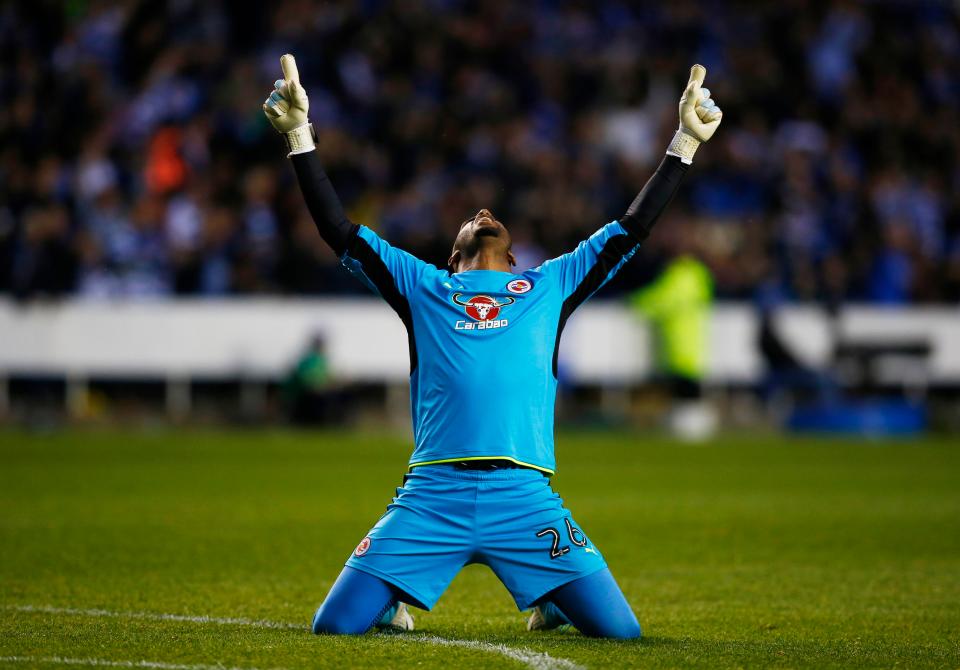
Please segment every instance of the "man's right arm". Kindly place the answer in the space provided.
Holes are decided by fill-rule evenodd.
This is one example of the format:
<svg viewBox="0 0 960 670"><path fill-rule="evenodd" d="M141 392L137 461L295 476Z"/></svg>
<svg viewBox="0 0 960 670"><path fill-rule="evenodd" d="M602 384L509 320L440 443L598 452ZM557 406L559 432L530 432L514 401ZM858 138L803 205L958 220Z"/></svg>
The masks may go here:
<svg viewBox="0 0 960 670"><path fill-rule="evenodd" d="M293 55L286 54L281 57L281 67L285 78L276 80L274 90L263 104L263 110L271 124L283 136L289 151L288 155L294 166L300 187L309 210L321 236L340 258L345 254L360 227L349 221L316 152L316 138L313 128L308 119L309 101L305 90L300 82L298 69Z"/></svg>
<svg viewBox="0 0 960 670"><path fill-rule="evenodd" d="M304 199L320 235L339 257L343 257L349 248L352 240L358 234L359 226L349 220L315 150L290 155Z"/></svg>
<svg viewBox="0 0 960 670"><path fill-rule="evenodd" d="M275 82L275 89L264 103L263 110L271 124L283 136L308 208L321 236L335 252L345 266L359 279L384 298L400 315L406 323L410 321L410 311L407 299L431 266L404 251L393 247L368 228L354 224L349 220L316 152L316 136L308 119L309 103L306 92L300 83L298 70L293 55L286 54L281 59L284 78Z"/></svg>

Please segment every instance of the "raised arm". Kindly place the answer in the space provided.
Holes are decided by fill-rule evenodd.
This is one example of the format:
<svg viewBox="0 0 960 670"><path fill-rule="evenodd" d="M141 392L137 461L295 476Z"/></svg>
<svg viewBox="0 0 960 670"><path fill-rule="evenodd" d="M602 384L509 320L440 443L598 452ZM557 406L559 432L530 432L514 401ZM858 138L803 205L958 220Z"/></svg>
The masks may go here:
<svg viewBox="0 0 960 670"><path fill-rule="evenodd" d="M680 125L666 152L664 160L619 221L625 230L640 241L645 239L661 214L673 197L700 144L710 139L722 120L722 112L710 96L709 90L702 87L706 71L702 65L694 65L691 69L689 81L679 104Z"/></svg>
<svg viewBox="0 0 960 670"><path fill-rule="evenodd" d="M295 59L291 54L281 56L281 67L285 78L275 81L275 89L263 104L263 110L272 125L285 139L302 193L320 235L340 258L348 250L351 241L360 227L350 222L315 150L316 138L312 125L308 120L309 101L305 90L301 84Z"/></svg>
<svg viewBox="0 0 960 670"><path fill-rule="evenodd" d="M359 226L348 219L333 186L325 172L316 151L312 149L308 152L290 155L304 199L321 236L340 258L349 248L351 240L358 234Z"/></svg>
<svg viewBox="0 0 960 670"><path fill-rule="evenodd" d="M673 198L689 168L688 164L683 163L679 157L666 155L657 169L633 201L625 213L619 220L619 225L637 242L642 242L648 237L654 225Z"/></svg>
<svg viewBox="0 0 960 670"><path fill-rule="evenodd" d="M700 65L694 65L691 69L690 78L679 103L680 125L659 167L634 200L623 217L603 227L571 252L543 264L540 271L556 276L565 297L564 313L569 314L610 279L635 252L641 242L647 238L654 225L676 193L699 144L711 138L722 118L722 113L710 96L709 90L701 86L707 70Z"/></svg>
<svg viewBox="0 0 960 670"><path fill-rule="evenodd" d="M263 110L272 125L283 136L309 211L321 236L336 253L345 267L372 290L380 295L399 315L408 329L412 368L416 368L416 352L413 342L412 317L409 298L430 266L406 252L391 246L369 228L352 223L347 217L340 201L316 154L316 135L308 119L309 104L306 92L301 84L294 56L287 54L280 59L284 78L275 82L275 89L263 104Z"/></svg>

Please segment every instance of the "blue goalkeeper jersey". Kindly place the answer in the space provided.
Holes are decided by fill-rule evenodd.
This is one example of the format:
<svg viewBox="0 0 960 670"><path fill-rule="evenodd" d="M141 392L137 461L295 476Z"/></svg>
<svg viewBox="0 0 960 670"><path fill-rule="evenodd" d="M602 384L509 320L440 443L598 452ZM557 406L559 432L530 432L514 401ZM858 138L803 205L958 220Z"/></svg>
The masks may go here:
<svg viewBox="0 0 960 670"><path fill-rule="evenodd" d="M411 368L410 387L415 446L409 466L480 459L504 459L551 474L555 471L553 428L557 378L557 356L561 333L570 314L612 277L635 252L640 243L617 222L612 222L578 245L575 250L520 274L483 270L451 274L390 245L370 229L361 226L341 260L348 269L387 301L403 320L408 333Z"/></svg>

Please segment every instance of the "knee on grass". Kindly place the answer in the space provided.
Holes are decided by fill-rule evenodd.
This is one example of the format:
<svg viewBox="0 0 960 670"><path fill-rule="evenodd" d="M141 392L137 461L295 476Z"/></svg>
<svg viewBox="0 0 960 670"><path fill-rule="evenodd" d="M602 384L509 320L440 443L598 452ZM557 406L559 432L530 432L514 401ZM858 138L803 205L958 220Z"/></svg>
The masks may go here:
<svg viewBox="0 0 960 670"><path fill-rule="evenodd" d="M585 636L608 639L627 640L641 638L642 632L639 623L631 610L627 609L623 611L617 612L615 616L599 617L586 621L580 621L581 625L577 627Z"/></svg>
<svg viewBox="0 0 960 670"><path fill-rule="evenodd" d="M312 626L312 632L316 635L360 635L366 633L372 626L369 622L362 624L356 621L351 621L346 617L331 616L325 613L322 607L315 615Z"/></svg>
<svg viewBox="0 0 960 670"><path fill-rule="evenodd" d="M602 625L595 630L585 633L589 636L610 639L618 639L622 640L637 639L642 636L642 631L638 622L635 618L631 621L627 620L609 624Z"/></svg>

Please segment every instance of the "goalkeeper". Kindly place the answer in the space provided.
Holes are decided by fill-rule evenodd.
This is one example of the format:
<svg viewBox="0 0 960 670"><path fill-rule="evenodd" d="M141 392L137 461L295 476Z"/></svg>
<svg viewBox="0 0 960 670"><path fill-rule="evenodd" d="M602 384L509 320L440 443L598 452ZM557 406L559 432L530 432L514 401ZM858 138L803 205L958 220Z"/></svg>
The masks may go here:
<svg viewBox="0 0 960 670"><path fill-rule="evenodd" d="M308 121L308 100L291 54L280 59L284 75L262 107L272 125L283 135L305 200L320 234L351 272L385 300L405 323L409 343L411 399L415 444L404 483L385 512L354 550L313 620L314 633L361 634L375 626L413 629L406 603L430 610L464 564L487 564L508 589L520 610L532 609L528 629L552 629L570 623L587 636L632 639L642 634L638 623L598 549L549 486L555 468L553 428L558 346L567 318L631 258L677 190L700 143L712 137L723 116L702 85L706 69L695 64L679 105L680 125L658 169L620 219L607 224L568 253L524 272L515 272L510 233L488 208L463 221L449 257L449 269L440 269L391 246L370 229L349 221L314 149L317 137Z"/></svg>

